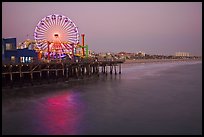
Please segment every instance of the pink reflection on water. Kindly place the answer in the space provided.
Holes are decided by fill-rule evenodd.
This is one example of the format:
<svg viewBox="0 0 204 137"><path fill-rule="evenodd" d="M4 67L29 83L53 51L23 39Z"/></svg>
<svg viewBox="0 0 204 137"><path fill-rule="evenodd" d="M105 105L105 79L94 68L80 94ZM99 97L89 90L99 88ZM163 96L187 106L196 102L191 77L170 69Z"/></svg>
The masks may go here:
<svg viewBox="0 0 204 137"><path fill-rule="evenodd" d="M73 92L68 91L43 99L41 103L44 105L37 110L38 112L38 120L41 121L39 125L40 125L37 129L39 133L46 134L73 134L78 134L81 132L80 121L82 120L83 114L83 110L84 106L80 99L80 95L81 94Z"/></svg>

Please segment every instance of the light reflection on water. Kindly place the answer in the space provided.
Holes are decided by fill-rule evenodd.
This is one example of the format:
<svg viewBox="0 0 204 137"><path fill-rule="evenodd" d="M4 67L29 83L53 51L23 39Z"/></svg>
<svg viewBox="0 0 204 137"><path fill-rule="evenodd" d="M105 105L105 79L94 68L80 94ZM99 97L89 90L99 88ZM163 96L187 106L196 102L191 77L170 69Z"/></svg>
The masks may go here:
<svg viewBox="0 0 204 137"><path fill-rule="evenodd" d="M80 133L80 122L83 116L84 108L82 100L80 98L80 94L71 92L72 91L67 91L60 94L55 95L41 101L42 106L37 106L36 110L37 116L36 121L40 121L41 125L40 126L35 128L40 128L38 130L46 132L48 134L60 135L61 134L75 134Z"/></svg>

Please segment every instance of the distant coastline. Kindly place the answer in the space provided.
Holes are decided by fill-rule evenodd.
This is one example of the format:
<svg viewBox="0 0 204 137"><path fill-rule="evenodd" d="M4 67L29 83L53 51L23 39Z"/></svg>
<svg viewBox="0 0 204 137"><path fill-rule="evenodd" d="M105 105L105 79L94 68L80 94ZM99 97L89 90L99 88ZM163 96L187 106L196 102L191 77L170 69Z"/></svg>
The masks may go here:
<svg viewBox="0 0 204 137"><path fill-rule="evenodd" d="M202 59L200 58L198 59L136 59L134 60L126 59L124 63L126 64L131 63L149 63L164 62L170 62L183 61L181 62L186 61L201 61L202 63Z"/></svg>

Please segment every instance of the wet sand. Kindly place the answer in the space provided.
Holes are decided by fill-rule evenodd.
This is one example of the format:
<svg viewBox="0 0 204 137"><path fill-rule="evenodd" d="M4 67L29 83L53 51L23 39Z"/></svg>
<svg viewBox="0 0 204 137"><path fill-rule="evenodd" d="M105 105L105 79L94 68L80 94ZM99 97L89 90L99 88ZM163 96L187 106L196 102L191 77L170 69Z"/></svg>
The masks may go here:
<svg viewBox="0 0 204 137"><path fill-rule="evenodd" d="M184 61L189 61L187 62L196 61L202 61L202 59L139 59L135 60L127 60L124 62L125 64L132 63L149 63L164 62L169 62Z"/></svg>

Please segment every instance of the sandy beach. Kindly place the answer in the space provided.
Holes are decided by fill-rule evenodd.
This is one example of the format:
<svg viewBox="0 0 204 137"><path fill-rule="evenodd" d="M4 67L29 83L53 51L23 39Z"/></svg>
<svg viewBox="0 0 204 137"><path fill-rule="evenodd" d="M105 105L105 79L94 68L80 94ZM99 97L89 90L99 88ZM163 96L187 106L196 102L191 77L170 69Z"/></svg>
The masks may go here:
<svg viewBox="0 0 204 137"><path fill-rule="evenodd" d="M185 61L190 61L188 62L195 61L202 61L202 59L144 59L130 60L127 59L127 61L126 59L124 63L126 64L131 63L147 63L162 62L169 62L182 61L182 62Z"/></svg>

